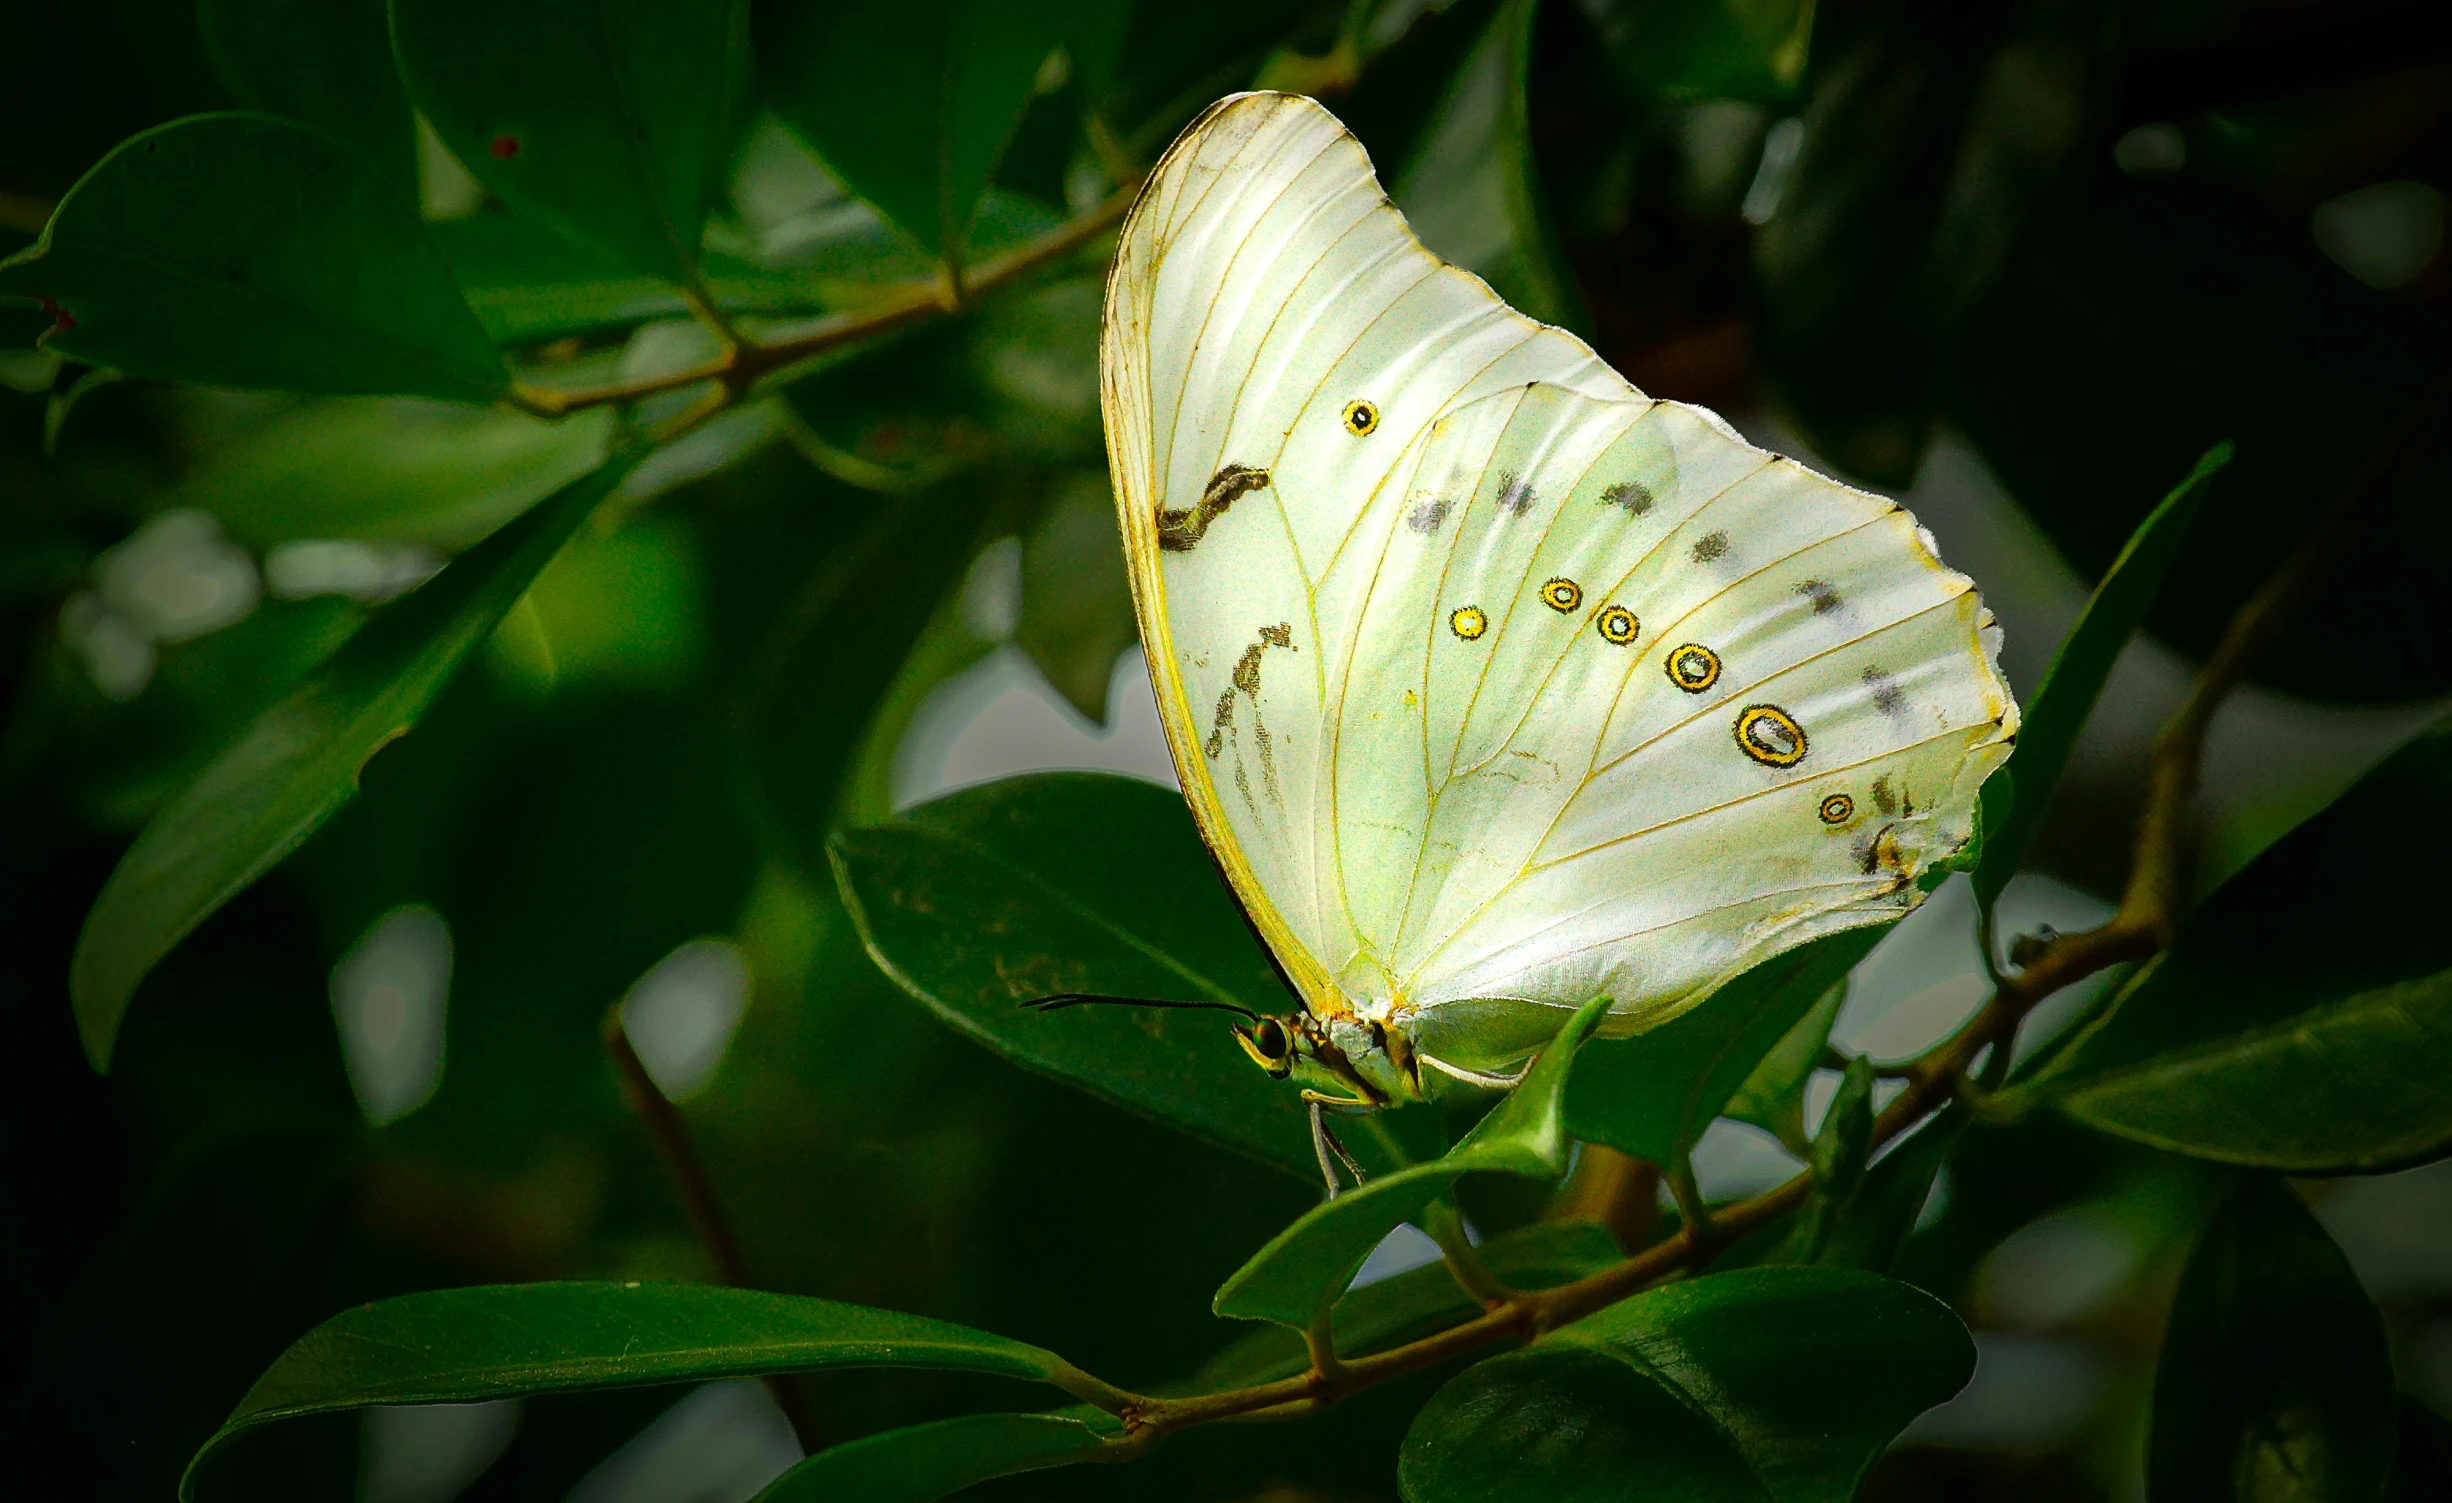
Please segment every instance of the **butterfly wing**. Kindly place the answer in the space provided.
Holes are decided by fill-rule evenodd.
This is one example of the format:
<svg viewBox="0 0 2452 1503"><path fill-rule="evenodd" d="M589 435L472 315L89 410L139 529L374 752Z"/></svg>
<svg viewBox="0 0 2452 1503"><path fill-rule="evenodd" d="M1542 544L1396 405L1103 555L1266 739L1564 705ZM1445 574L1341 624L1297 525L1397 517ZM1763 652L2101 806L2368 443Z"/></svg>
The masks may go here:
<svg viewBox="0 0 2452 1503"><path fill-rule="evenodd" d="M2017 712L1993 662L1998 640L1968 580L1942 566L1907 512L1744 443L1708 412L1680 404L1605 401L1538 383L1462 407L1433 425L1403 485L1389 488L1361 530L1378 563L1327 711L1349 913L1412 1015L1416 1045L1441 1058L1486 1069L1540 1045L1566 1009L1605 992L1619 1032L1665 1017L1770 954L1820 934L1899 915L1920 900L1919 876L1968 840L1977 787L2008 752Z"/></svg>
<svg viewBox="0 0 2452 1503"><path fill-rule="evenodd" d="M1383 1011L1441 1058L1494 1064L1538 1045L1564 1008L1608 990L1622 1027L1664 1015L1777 948L1912 907L1918 873L1967 838L1975 787L2006 752L2016 719L1976 597L1898 508L1751 447L1704 410L1646 399L1567 334L1532 322L1420 246L1378 187L1360 147L1316 103L1285 95L1244 95L1217 105L1170 149L1125 228L1110 281L1102 369L1110 455L1144 643L1186 800L1248 912L1314 1012Z"/></svg>
<svg viewBox="0 0 2452 1503"><path fill-rule="evenodd" d="M1353 529L1365 506L1443 411L1532 379L1615 396L1628 390L1579 340L1514 313L1474 278L1424 251L1378 185L1363 150L1324 109L1295 95L1249 94L1221 101L1184 133L1161 161L1122 231L1107 288L1101 388L1111 463L1145 651L1180 781L1196 820L1245 908L1310 1007L1326 1016L1343 1010L1335 981L1360 951L1334 884L1334 839L1311 815L1328 797L1320 735L1330 663L1322 648L1352 611Z"/></svg>

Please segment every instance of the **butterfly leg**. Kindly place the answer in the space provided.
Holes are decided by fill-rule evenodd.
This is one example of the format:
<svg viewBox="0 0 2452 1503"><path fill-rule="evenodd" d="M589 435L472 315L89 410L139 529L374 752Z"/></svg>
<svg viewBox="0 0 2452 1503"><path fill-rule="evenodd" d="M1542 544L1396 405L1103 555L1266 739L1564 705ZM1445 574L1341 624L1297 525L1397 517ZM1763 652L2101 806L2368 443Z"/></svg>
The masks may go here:
<svg viewBox="0 0 2452 1503"><path fill-rule="evenodd" d="M1309 1121L1316 1155L1326 1186L1328 1198L1332 1200L1343 1190L1330 1149L1331 1136L1325 1122L1323 1104L1316 1096L1308 1100ZM1344 1157L1340 1152L1336 1157Z"/></svg>
<svg viewBox="0 0 2452 1503"><path fill-rule="evenodd" d="M1361 1184L1367 1176L1326 1123L1325 1112L1328 1106L1367 1108L1376 1104L1365 1100L1328 1095L1305 1088L1301 1094L1307 1105L1316 1155L1327 1186L1328 1198L1333 1199L1341 1192L1343 1185L1336 1172L1335 1164L1341 1163L1353 1176L1356 1185Z"/></svg>
<svg viewBox="0 0 2452 1503"><path fill-rule="evenodd" d="M1426 1053L1415 1056L1423 1063L1453 1078L1488 1089L1507 1090L1521 1083L1532 1067L1531 1060L1513 1073L1503 1075L1477 1071L1450 1064Z"/></svg>

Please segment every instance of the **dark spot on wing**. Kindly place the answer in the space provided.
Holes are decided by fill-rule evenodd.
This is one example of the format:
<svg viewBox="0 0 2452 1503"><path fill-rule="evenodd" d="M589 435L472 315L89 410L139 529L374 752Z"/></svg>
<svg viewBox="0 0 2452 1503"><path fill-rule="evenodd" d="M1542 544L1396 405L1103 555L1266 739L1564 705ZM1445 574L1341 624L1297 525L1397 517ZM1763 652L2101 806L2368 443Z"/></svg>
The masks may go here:
<svg viewBox="0 0 2452 1503"><path fill-rule="evenodd" d="M1235 720L1235 700L1238 693L1251 700L1251 739L1259 761L1267 793L1272 801L1282 801L1274 765L1274 742L1262 716L1259 697L1264 652L1271 647L1294 652L1290 622L1261 627L1255 640L1244 648L1231 673L1231 686L1220 694L1213 717L1212 730L1203 747L1205 754L1213 760L1223 755L1231 737L1239 744L1240 738ZM1242 754L1234 758L1234 781L1248 801L1251 797L1251 785Z"/></svg>
<svg viewBox="0 0 2452 1503"><path fill-rule="evenodd" d="M1884 775L1876 778L1871 786L1870 794L1876 808L1884 816L1895 815L1898 811L1898 801L1891 788L1888 776Z"/></svg>
<svg viewBox="0 0 2452 1503"><path fill-rule="evenodd" d="M1698 564L1711 562L1724 556L1730 551L1730 541L1726 531L1714 530L1696 541L1691 550L1691 558Z"/></svg>
<svg viewBox="0 0 2452 1503"><path fill-rule="evenodd" d="M1605 488L1600 495L1600 505L1619 507L1631 516L1642 516L1652 508L1656 500L1653 492L1639 480L1626 480L1614 483Z"/></svg>
<svg viewBox="0 0 2452 1503"><path fill-rule="evenodd" d="M1521 479L1514 471L1502 471L1499 476L1498 507L1509 516L1520 517L1528 513L1538 498L1529 480Z"/></svg>
<svg viewBox="0 0 2452 1503"><path fill-rule="evenodd" d="M1432 498L1416 504L1407 515L1406 524L1413 532L1423 535L1435 533L1453 509L1453 501L1446 498Z"/></svg>
<svg viewBox="0 0 2452 1503"><path fill-rule="evenodd" d="M1871 694L1875 706L1886 716L1896 717L1902 715L1907 707L1907 696L1887 671L1877 666L1868 666L1863 671L1861 677Z"/></svg>
<svg viewBox="0 0 2452 1503"><path fill-rule="evenodd" d="M1269 472L1262 468L1230 463L1215 472L1196 508L1188 510L1159 509L1155 515L1159 546L1165 551L1188 551L1198 544L1212 523L1221 518L1241 495L1270 484Z"/></svg>
<svg viewBox="0 0 2452 1503"><path fill-rule="evenodd" d="M1828 582L1816 579L1810 579L1800 583L1796 588L1797 595L1810 599L1813 612L1818 615L1831 613L1841 608L1843 602L1836 588Z"/></svg>

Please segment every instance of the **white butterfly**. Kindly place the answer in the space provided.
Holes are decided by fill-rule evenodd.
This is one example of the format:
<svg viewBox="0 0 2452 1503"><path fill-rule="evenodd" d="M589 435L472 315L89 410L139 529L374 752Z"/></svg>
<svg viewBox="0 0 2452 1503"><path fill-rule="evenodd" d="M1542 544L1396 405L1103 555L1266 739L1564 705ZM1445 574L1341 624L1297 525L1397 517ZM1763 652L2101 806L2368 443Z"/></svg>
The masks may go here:
<svg viewBox="0 0 2452 1503"><path fill-rule="evenodd" d="M1303 1008L1235 1030L1249 1054L1319 1103L1358 1108L1427 1097L1443 1075L1498 1086L1588 998L1613 997L1607 1032L1626 1034L1666 1019L1781 949L1914 908L1921 874L1969 840L1977 787L2010 750L2019 714L1995 663L1999 636L1969 581L1938 562L1929 536L1901 508L1748 445L1709 410L1646 398L1569 333L1534 322L1422 246L1380 188L1362 148L1324 108L1299 96L1255 92L1220 101L1173 143L1124 226L1108 285L1101 368L1107 440L1142 636L1173 758L1197 825Z"/></svg>

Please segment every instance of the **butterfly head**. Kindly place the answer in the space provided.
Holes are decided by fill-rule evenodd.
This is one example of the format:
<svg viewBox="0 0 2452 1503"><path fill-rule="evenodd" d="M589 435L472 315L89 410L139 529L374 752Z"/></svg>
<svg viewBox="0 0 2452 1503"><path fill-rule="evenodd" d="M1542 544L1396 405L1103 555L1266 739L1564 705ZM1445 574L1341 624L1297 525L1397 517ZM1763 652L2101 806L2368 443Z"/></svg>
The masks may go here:
<svg viewBox="0 0 2452 1503"><path fill-rule="evenodd" d="M1292 1079L1309 1088L1355 1105L1379 1106L1416 1098L1421 1094L1402 1039L1374 1021L1351 1019L1324 1020L1306 1009L1280 1016L1263 1016L1233 1027L1236 1039L1250 1059L1274 1079Z"/></svg>

